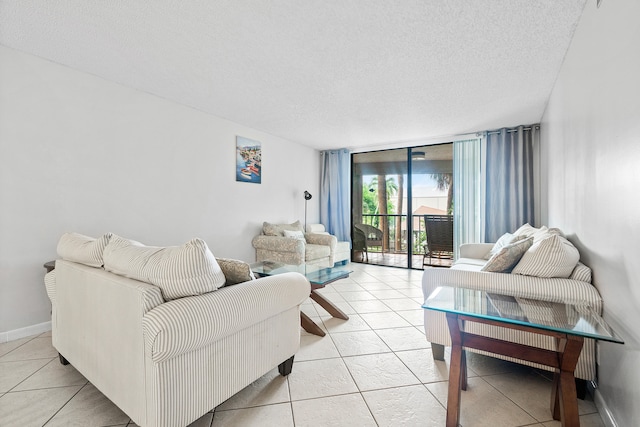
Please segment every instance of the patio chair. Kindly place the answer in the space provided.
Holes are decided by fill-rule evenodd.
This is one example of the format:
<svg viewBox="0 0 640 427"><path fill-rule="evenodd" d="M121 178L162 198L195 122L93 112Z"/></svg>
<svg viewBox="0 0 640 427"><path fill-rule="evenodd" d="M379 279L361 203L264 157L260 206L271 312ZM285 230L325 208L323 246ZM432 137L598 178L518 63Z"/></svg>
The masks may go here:
<svg viewBox="0 0 640 427"><path fill-rule="evenodd" d="M426 243L424 250L423 265L432 265L432 258L443 259L453 259L453 215L424 215L425 228L426 232ZM427 263L427 256L429 259L429 263Z"/></svg>
<svg viewBox="0 0 640 427"><path fill-rule="evenodd" d="M368 251L370 247L381 247L382 250L383 242L383 234L382 230L367 224L355 224L354 227L358 230L364 234L364 251L366 262L368 262Z"/></svg>

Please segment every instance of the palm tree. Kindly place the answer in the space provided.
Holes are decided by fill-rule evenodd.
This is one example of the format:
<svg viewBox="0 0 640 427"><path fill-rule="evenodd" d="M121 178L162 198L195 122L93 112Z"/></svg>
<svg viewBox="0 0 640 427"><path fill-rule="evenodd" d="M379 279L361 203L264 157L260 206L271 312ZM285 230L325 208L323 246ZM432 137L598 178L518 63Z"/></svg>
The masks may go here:
<svg viewBox="0 0 640 427"><path fill-rule="evenodd" d="M453 214L453 175L449 173L441 173L439 174L432 174L431 177L436 181L437 185L437 189L441 191L447 190L447 208L446 210L448 214Z"/></svg>

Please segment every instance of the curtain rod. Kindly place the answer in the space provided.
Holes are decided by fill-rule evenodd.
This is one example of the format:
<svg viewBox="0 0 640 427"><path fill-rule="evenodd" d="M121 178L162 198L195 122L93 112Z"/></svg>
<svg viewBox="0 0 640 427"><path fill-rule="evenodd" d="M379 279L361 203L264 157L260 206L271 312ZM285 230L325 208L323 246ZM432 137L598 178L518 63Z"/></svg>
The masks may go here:
<svg viewBox="0 0 640 427"><path fill-rule="evenodd" d="M487 130L486 135L493 135L501 133L501 132L502 131L499 130L495 131L488 131ZM509 129L505 132L512 133L517 132L520 130L516 128L517 129ZM530 127L525 127L521 130L526 131L532 130L533 126L528 126ZM540 129L540 125L536 125L534 129L539 130ZM480 136L483 134L481 133L477 133L476 136Z"/></svg>

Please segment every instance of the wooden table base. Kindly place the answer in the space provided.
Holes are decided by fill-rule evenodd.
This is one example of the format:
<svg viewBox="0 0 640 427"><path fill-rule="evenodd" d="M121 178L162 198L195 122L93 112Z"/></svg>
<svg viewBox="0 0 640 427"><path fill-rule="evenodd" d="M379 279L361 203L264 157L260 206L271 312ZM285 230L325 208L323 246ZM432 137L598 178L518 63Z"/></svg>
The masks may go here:
<svg viewBox="0 0 640 427"><path fill-rule="evenodd" d="M529 361L556 368L551 397L551 410L554 419L561 421L563 427L579 427L579 421L574 372L583 344L582 337L520 325L506 323L451 313L446 314L452 342L448 394L446 427L457 427L460 416L461 389L466 389L467 373L464 347L481 350ZM480 323L555 337L557 341L557 350L553 351L488 337L468 333L464 331L464 321Z"/></svg>
<svg viewBox="0 0 640 427"><path fill-rule="evenodd" d="M322 287L312 285L312 289L310 297L329 313L332 317L346 320L350 319L347 315L330 301L320 294L315 291ZM320 336L325 336L325 332L303 312L300 313L301 321L301 325L306 332Z"/></svg>

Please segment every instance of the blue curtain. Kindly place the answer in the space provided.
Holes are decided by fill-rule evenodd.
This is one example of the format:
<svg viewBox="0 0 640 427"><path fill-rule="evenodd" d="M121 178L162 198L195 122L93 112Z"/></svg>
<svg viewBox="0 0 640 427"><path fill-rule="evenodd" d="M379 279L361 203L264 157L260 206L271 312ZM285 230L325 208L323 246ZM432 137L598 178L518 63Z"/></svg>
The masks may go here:
<svg viewBox="0 0 640 427"><path fill-rule="evenodd" d="M511 129L502 129L498 131L487 133L486 188L485 236L487 242L494 242L506 232L512 232L525 223L535 224L534 205L534 153L539 143L539 124L528 127L521 126Z"/></svg>
<svg viewBox="0 0 640 427"><path fill-rule="evenodd" d="M465 243L475 243L482 242L484 237L484 230L482 216L484 201L483 156L484 137L473 138L475 139L454 141L453 169L454 197L453 205L454 225L454 258L458 258L460 244Z"/></svg>
<svg viewBox="0 0 640 427"><path fill-rule="evenodd" d="M321 222L329 233L336 236L339 241L351 241L350 234L350 215L351 211L350 204L350 155L349 151L345 149L339 150L331 150L322 152L321 184L320 195L320 218Z"/></svg>

